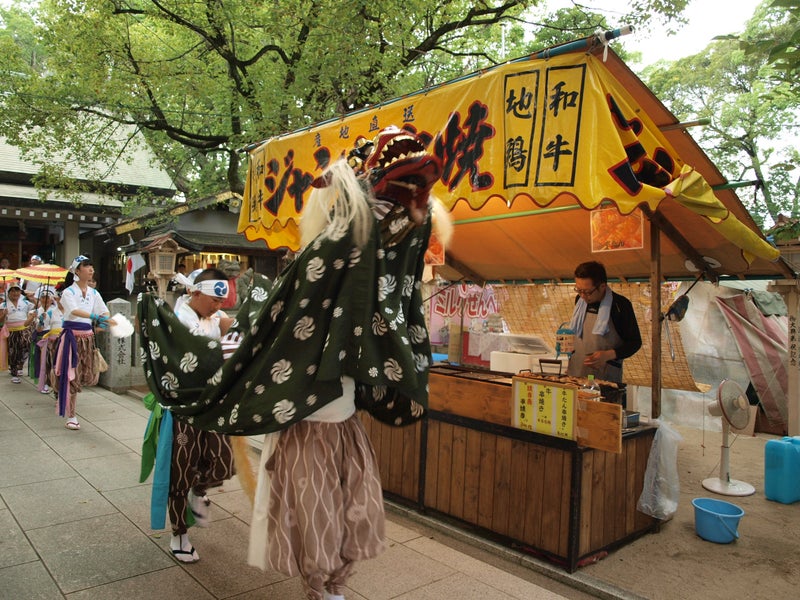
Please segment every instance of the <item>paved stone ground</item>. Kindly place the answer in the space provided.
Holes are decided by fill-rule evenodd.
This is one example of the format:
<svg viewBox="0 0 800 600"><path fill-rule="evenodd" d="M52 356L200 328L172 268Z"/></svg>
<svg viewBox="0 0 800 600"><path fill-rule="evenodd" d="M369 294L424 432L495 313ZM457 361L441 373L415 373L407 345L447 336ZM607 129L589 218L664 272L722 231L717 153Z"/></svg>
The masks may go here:
<svg viewBox="0 0 800 600"><path fill-rule="evenodd" d="M262 572L245 564L250 504L235 478L210 494L213 502L211 527L192 530L191 537L202 559L194 565L177 564L168 552L169 531L149 529L150 483L138 484L141 442L148 415L139 398L118 395L101 388L86 389L77 399L81 431L69 431L55 413L53 396L39 394L30 379L13 385L7 372L0 376L0 599L17 600L46 599L94 600L117 599L261 599L302 600L301 581L275 572ZM436 600L453 598L489 600L568 599L581 600L595 596L595 592L575 590L571 581L559 581L530 566L523 557L441 527L432 527L402 510L389 507L387 527L388 549L379 558L361 563L349 584L348 600Z"/></svg>

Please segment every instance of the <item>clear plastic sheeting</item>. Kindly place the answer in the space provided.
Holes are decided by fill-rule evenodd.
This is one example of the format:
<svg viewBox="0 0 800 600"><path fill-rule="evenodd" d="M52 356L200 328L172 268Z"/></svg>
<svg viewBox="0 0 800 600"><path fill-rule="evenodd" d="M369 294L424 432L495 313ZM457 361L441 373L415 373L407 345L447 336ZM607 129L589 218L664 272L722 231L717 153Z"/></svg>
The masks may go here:
<svg viewBox="0 0 800 600"><path fill-rule="evenodd" d="M705 281L698 284L689 292L690 302L685 317L679 324L682 343L692 376L696 382L709 385L710 389L705 393L680 390L662 389L661 404L661 417L679 425L710 431L721 431L720 418L708 415L707 405L715 400L719 383L724 379L733 379L746 390L750 382L744 363L741 351L716 301L717 297L728 298L741 295L749 289L762 292L767 289L768 281L726 282L718 287ZM645 417L650 416L651 392L649 387L637 387L635 391L636 409ZM676 292L678 296L692 282L685 282ZM774 315L773 319L781 320L786 327L787 317ZM669 354L663 354L662 363L670 362ZM632 395L629 387L629 402ZM785 397L782 401L785 407Z"/></svg>
<svg viewBox="0 0 800 600"><path fill-rule="evenodd" d="M637 508L640 512L661 520L668 520L672 518L677 510L680 493L680 481L677 466L677 454L680 443L683 439L676 429L671 426L665 421L657 419L652 422L658 425L658 429L654 437L646 468L643 489L637 504Z"/></svg>

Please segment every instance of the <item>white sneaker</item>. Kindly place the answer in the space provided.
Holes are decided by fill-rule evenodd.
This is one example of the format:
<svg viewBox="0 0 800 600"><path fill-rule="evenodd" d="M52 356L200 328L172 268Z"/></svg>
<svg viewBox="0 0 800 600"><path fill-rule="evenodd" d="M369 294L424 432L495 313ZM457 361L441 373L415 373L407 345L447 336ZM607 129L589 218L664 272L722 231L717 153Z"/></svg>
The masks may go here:
<svg viewBox="0 0 800 600"><path fill-rule="evenodd" d="M16 375L11 378L11 382L15 384L19 384L21 383L21 379L17 376Z"/></svg>
<svg viewBox="0 0 800 600"><path fill-rule="evenodd" d="M45 385L40 392L40 393L45 394L49 394L51 391L50 387L47 385Z"/></svg>
<svg viewBox="0 0 800 600"><path fill-rule="evenodd" d="M190 490L188 496L189 504L197 526L204 528L208 527L210 523L210 506L211 502L207 495L200 496L196 496L192 490Z"/></svg>
<svg viewBox="0 0 800 600"><path fill-rule="evenodd" d="M173 535L170 544L170 549L174 558L180 562L187 563L194 563L199 561L199 555L191 544L187 534L180 535Z"/></svg>

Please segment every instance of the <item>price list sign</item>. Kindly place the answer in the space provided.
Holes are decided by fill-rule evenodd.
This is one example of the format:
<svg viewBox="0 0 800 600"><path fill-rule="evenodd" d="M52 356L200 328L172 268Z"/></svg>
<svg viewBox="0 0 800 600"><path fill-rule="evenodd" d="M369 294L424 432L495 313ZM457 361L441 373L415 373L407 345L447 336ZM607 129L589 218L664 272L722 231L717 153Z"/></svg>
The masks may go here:
<svg viewBox="0 0 800 600"><path fill-rule="evenodd" d="M574 422L576 389L574 388L526 378L513 378L512 395L513 425L518 428L565 439L574 440Z"/></svg>

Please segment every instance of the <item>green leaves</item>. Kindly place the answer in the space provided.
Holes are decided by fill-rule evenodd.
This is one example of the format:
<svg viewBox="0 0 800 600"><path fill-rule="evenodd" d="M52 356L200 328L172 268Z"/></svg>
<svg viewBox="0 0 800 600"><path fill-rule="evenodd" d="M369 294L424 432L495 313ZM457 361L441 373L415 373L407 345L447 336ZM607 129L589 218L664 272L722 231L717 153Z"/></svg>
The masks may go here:
<svg viewBox="0 0 800 600"><path fill-rule="evenodd" d="M789 133L798 125L798 91L795 80L787 80L779 75L773 55L776 44L785 47L796 33L797 18L775 7L777 3L800 5L796 0L765 2L758 9L741 34L718 37L699 54L671 63L660 63L646 70L643 78L660 99L665 102L681 122L706 117L713 119L710 126L689 131L729 180L759 180L764 184L752 190L740 190L739 195L758 224L762 226L776 222L780 213L797 216L800 191L785 166L798 158Z"/></svg>
<svg viewBox="0 0 800 600"><path fill-rule="evenodd" d="M49 180L69 181L70 166L80 164L94 177L96 164L114 164L124 159L134 140L143 137L187 198L227 189L242 193L246 163L236 150L242 146L427 87L528 52L530 32L541 29L525 11L540 4L540 0L504 0L497 2L406 0L356 1L326 0L207 0L42 0L37 7L21 0L9 9L0 9L0 85L4 94L0 107L0 125L5 136L22 148L45 154ZM650 0L631 3L639 19L648 20L656 14L674 16L687 0ZM571 40L588 34L585 28L599 25L596 17L583 16L554 24L560 35ZM59 162L55 147L67 153L69 164Z"/></svg>

